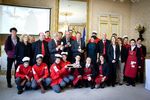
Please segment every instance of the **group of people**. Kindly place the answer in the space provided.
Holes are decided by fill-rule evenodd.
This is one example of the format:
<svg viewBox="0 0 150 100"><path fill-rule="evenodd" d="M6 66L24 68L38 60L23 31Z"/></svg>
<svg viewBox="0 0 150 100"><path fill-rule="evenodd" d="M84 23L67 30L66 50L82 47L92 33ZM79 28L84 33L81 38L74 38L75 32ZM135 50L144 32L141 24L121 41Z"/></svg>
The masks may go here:
<svg viewBox="0 0 150 100"><path fill-rule="evenodd" d="M63 34L62 32L57 32L53 34L53 38L50 37L50 31L46 31L45 33L39 33L39 38L36 42L33 37L29 39L29 35L23 33L20 39L17 35L17 28L10 28L10 34L6 40L5 45L5 49L7 56L7 72L6 77L7 81L7 85L10 89L12 87L11 80L11 71L13 63L15 63L15 81L17 85L18 93L19 94L23 93L24 90L32 89L36 89L40 88L43 94L47 89L51 88L57 93L62 92L60 91L66 87L82 88L80 87L91 87L91 89L98 88L103 88L106 86L110 86L115 87L116 84L122 85L126 82L126 86L135 86L135 82L140 81L138 82L144 83L144 71L146 51L146 47L142 44L142 40L139 38L136 40L132 38L129 42L127 36L122 37L118 37L116 33L112 34L111 39L108 41L106 33L103 33L101 39L97 37L97 32L93 32L87 44L86 44L84 39L82 39L82 34L77 31L75 36L72 35L72 31L67 31Z"/></svg>

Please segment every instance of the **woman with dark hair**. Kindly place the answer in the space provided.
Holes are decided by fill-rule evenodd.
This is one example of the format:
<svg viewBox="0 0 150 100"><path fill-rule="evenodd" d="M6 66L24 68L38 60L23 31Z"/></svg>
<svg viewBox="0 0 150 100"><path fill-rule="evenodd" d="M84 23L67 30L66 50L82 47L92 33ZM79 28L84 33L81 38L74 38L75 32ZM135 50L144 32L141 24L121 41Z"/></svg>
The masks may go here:
<svg viewBox="0 0 150 100"><path fill-rule="evenodd" d="M125 68L125 75L127 78L127 86L131 85L134 86L135 86L135 80L137 73L138 66L139 67L141 67L141 57L140 50L141 49L137 48L135 39L131 39L130 42L131 47L128 49L128 55Z"/></svg>
<svg viewBox="0 0 150 100"><path fill-rule="evenodd" d="M11 35L9 35L5 42L5 48L4 48L7 55L7 72L6 76L7 80L7 84L8 88L11 88L12 87L11 82L11 72L12 66L15 61L15 55L14 57L15 53L15 47L18 42L19 42L19 37L15 34L17 34L17 29L13 27L13 28L10 29L10 31Z"/></svg>
<svg viewBox="0 0 150 100"><path fill-rule="evenodd" d="M20 39L20 42L17 43L15 50L15 58L17 62L16 64L17 66L21 64L22 64L22 60L25 56L26 57L32 58L33 57L32 54L33 54L32 51L32 46L29 42L29 36L27 34L23 34ZM31 66L31 62L30 60L30 64Z"/></svg>
<svg viewBox="0 0 150 100"><path fill-rule="evenodd" d="M123 83L124 72L124 68L127 56L127 50L123 45L123 39L119 37L118 36L118 41L120 52L119 60L118 65L120 66L117 66L117 81L119 84L120 85L124 84Z"/></svg>
<svg viewBox="0 0 150 100"><path fill-rule="evenodd" d="M146 52L147 54L146 46L143 45L142 42L141 38L138 38L137 41L137 46L140 50L141 56L141 67L139 68L138 69L137 81L140 81L138 82L143 83L144 81L144 74L145 66L145 62Z"/></svg>
<svg viewBox="0 0 150 100"><path fill-rule="evenodd" d="M97 71L96 69L97 73L97 77L95 79L95 83L96 83L95 87L97 88L101 87L99 88L104 88L105 86L105 84L108 78L109 74L109 67L106 61L105 60L103 55L100 55L100 59L99 57L100 61L99 63L98 61L97 67Z"/></svg>
<svg viewBox="0 0 150 100"><path fill-rule="evenodd" d="M123 44L126 49L128 49L130 46L128 42L128 38L129 37L125 36L123 38Z"/></svg>
<svg viewBox="0 0 150 100"><path fill-rule="evenodd" d="M119 47L117 43L117 40L115 36L112 36L111 39L111 43L109 47L108 48L108 59L110 66L110 70L111 74L110 72L110 77L111 81L110 79L111 83L111 84L114 88L116 81L116 67L117 69L119 59L120 53Z"/></svg>

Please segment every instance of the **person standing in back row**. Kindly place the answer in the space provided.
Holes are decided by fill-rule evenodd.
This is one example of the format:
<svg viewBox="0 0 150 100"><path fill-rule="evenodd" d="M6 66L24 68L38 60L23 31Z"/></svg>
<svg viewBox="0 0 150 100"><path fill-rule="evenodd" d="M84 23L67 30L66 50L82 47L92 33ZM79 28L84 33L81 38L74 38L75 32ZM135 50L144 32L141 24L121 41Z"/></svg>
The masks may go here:
<svg viewBox="0 0 150 100"><path fill-rule="evenodd" d="M17 66L23 63L22 60L25 56L31 58L33 57L32 53L33 55L32 50L32 46L30 42L29 44L29 36L27 34L23 34L20 38L20 42L17 43L15 50L15 54L16 66ZM32 65L31 61L30 60L30 65Z"/></svg>
<svg viewBox="0 0 150 100"><path fill-rule="evenodd" d="M32 44L32 49L34 54L33 59L33 64L37 63L36 62L36 55L38 54L42 54L43 56L43 62L47 64L49 67L49 61L50 63L49 58L49 54L48 47L48 43L44 40L45 38L45 36L43 32L40 32L39 35L39 40L38 40Z"/></svg>
<svg viewBox="0 0 150 100"><path fill-rule="evenodd" d="M140 50L136 45L136 41L133 39L130 40L130 45L131 45L129 49L128 50L128 55L125 67L125 75L127 78L127 86L131 85L135 87L135 80L137 73L138 68L141 68L141 55Z"/></svg>
<svg viewBox="0 0 150 100"><path fill-rule="evenodd" d="M110 69L110 79L112 87L115 87L116 79L116 69L118 65L119 58L120 54L120 50L118 44L117 46L117 41L115 36L112 36L111 39L111 43L108 48L108 58Z"/></svg>
<svg viewBox="0 0 150 100"><path fill-rule="evenodd" d="M10 31L11 35L8 36L5 42L5 47L4 48L7 55L7 70L6 74L7 84L8 88L12 88L11 81L11 72L12 66L15 61L15 55L14 57L15 52L15 48L18 41L19 43L19 37L15 34L17 34L17 29L14 27L10 29Z"/></svg>

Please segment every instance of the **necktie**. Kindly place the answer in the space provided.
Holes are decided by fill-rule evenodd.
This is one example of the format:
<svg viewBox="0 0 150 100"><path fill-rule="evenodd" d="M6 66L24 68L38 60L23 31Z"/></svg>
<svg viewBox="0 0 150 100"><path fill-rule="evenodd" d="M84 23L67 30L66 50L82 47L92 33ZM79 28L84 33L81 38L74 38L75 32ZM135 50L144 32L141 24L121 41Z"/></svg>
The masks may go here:
<svg viewBox="0 0 150 100"><path fill-rule="evenodd" d="M45 52L44 43L42 41L42 45L41 52L44 57L45 56Z"/></svg>
<svg viewBox="0 0 150 100"><path fill-rule="evenodd" d="M107 54L106 53L106 40L104 40L103 45L104 45L103 50L103 55Z"/></svg>

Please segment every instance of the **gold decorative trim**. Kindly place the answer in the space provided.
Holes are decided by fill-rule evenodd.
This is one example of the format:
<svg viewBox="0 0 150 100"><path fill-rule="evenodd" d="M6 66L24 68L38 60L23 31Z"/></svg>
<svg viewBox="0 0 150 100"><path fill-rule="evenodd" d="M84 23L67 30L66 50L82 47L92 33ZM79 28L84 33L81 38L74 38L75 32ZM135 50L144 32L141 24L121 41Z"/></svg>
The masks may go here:
<svg viewBox="0 0 150 100"><path fill-rule="evenodd" d="M89 8L90 2L89 4L90 0L87 0L87 17L86 30L87 28L86 36L86 40L88 43L89 37L89 33L90 35L89 30L89 17L90 13L89 15L90 11L89 9L91 8Z"/></svg>

